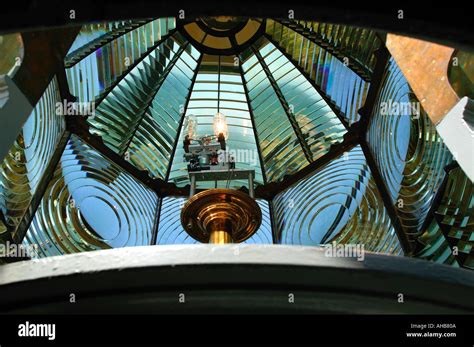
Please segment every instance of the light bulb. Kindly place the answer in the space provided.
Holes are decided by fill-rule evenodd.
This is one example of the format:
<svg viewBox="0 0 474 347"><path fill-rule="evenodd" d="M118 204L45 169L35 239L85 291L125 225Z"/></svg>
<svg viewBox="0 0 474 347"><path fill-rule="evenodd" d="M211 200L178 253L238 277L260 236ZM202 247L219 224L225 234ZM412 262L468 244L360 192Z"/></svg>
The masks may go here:
<svg viewBox="0 0 474 347"><path fill-rule="evenodd" d="M185 132L189 139L194 139L194 137L197 131L197 126L198 124L197 119L194 115L190 115L186 117Z"/></svg>
<svg viewBox="0 0 474 347"><path fill-rule="evenodd" d="M226 121L226 117L222 113L218 112L214 117L213 123L214 133L217 137L222 133L226 140L228 137L228 129Z"/></svg>

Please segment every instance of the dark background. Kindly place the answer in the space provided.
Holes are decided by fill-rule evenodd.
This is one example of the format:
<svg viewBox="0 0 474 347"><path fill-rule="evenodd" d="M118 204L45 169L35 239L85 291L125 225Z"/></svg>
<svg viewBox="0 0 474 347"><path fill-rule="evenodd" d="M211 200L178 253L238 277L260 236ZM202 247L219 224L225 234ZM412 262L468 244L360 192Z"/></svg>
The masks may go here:
<svg viewBox="0 0 474 347"><path fill-rule="evenodd" d="M234 0L220 1L212 0L99 0L71 1L61 0L47 1L3 0L0 10L0 32L10 32L79 24L96 21L155 17L176 16L180 10L185 10L186 19L204 15L228 15L285 18L290 10L294 10L296 19L308 19L326 22L361 26L396 33L400 33L427 39L464 49L474 50L474 16L471 3L456 0L446 1L388 1L370 2L339 0L305 0L274 1L266 0ZM76 20L68 19L71 8L75 10ZM404 11L404 20L399 20L397 16L399 8Z"/></svg>

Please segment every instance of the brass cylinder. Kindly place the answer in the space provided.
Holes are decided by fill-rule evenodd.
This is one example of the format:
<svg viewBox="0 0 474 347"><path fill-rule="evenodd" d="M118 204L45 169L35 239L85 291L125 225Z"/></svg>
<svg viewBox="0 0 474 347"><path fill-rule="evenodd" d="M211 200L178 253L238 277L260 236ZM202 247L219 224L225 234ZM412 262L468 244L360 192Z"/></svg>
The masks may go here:
<svg viewBox="0 0 474 347"><path fill-rule="evenodd" d="M181 222L184 228L189 235L200 242L218 244L239 243L244 241L253 235L259 227L261 223L261 211L259 205L247 194L237 190L227 189L210 189L192 196L184 206L181 212Z"/></svg>
<svg viewBox="0 0 474 347"><path fill-rule="evenodd" d="M232 227L231 223L227 223L225 217L221 219L215 219L210 222L207 228L210 236L209 243L216 244L227 244L233 242L232 237Z"/></svg>
<svg viewBox="0 0 474 347"><path fill-rule="evenodd" d="M230 234L228 232L224 231L217 230L211 232L210 235L209 243L214 244L227 244L232 243L232 238Z"/></svg>

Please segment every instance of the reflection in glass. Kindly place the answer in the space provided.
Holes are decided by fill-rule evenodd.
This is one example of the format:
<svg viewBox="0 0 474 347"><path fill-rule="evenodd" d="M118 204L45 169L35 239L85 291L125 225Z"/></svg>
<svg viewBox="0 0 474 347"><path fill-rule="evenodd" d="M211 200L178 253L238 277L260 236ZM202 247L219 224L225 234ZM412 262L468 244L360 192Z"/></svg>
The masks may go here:
<svg viewBox="0 0 474 347"><path fill-rule="evenodd" d="M157 195L115 164L109 161L74 135L71 136L60 161L29 228L23 244L39 246L36 253L31 256L36 258L71 253L129 246L150 245L155 222L155 216L159 201Z"/></svg>
<svg viewBox="0 0 474 347"><path fill-rule="evenodd" d="M64 118L56 112L56 103L60 101L57 80L53 78L25 123L17 139L3 160L1 168L0 185L0 207L6 220L7 225L15 229L26 212L50 161L64 131L65 127Z"/></svg>
<svg viewBox="0 0 474 347"><path fill-rule="evenodd" d="M96 47L84 57L70 66L66 64L66 71L69 87L71 94L77 97L79 102L92 102L102 93L112 86L117 79L124 73L128 71L129 67L136 61L144 56L150 48L158 42L175 27L175 23L174 18L161 18L141 26L118 37L102 46Z"/></svg>
<svg viewBox="0 0 474 347"><path fill-rule="evenodd" d="M273 203L277 238L277 243L314 246L328 243L345 244L363 244L366 251L394 254L401 254L401 247L384 206L382 199L374 182L364 156L360 147L355 148L336 159L306 178L276 196Z"/></svg>
<svg viewBox="0 0 474 347"><path fill-rule="evenodd" d="M383 177L400 220L407 233L415 235L419 233L435 195L445 175L444 169L452 160L452 156L437 132L435 126L423 110L395 61L391 58L384 74L382 87L376 101L375 112L372 116L367 137L368 141L376 162ZM410 107L400 107L406 105Z"/></svg>

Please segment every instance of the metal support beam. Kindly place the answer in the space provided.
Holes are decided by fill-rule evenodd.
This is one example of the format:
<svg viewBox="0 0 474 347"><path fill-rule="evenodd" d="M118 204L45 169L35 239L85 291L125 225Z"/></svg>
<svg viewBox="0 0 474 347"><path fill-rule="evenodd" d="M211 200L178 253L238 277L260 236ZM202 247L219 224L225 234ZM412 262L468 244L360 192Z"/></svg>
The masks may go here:
<svg viewBox="0 0 474 347"><path fill-rule="evenodd" d="M103 155L113 161L138 180L152 189L161 197L170 196L184 196L188 197L200 192L200 189L192 188L193 184L183 187L177 187L174 183L166 182L160 179L153 179L148 176L147 172L138 169L130 163L103 144L100 137L88 133L84 130L79 131L71 126L70 130ZM286 175L282 181L277 183L273 182L258 186L254 189L255 198L264 199L270 201L279 193L300 180L328 163L335 158L349 151L358 144L358 137L354 135L355 131L346 134L343 142L333 145L327 153L315 161L309 164L301 170L291 175ZM250 190L242 186L239 190L250 194ZM81 118L76 116L74 119Z"/></svg>
<svg viewBox="0 0 474 347"><path fill-rule="evenodd" d="M24 59L19 69L13 79L16 84L28 99L33 106L37 104L53 77L62 65L64 57L67 53L75 38L80 30L80 26L76 26L35 32L26 32L22 33L22 37L25 49Z"/></svg>
<svg viewBox="0 0 474 347"><path fill-rule="evenodd" d="M421 233L428 229L433 220L437 223L457 263L462 267L467 257L465 253L461 252L458 250L455 252L453 247L457 246L449 236L449 230L443 222L444 217L435 214L439 207L446 192L447 186L449 179L449 175L452 170L458 168L459 164L457 162L453 162L444 168L445 176L440 187L438 189L433 200L429 210L426 218L422 226ZM419 243L415 243L417 247L415 251L418 252L421 248Z"/></svg>
<svg viewBox="0 0 474 347"><path fill-rule="evenodd" d="M89 134L84 125L84 121L79 120L83 117L73 116L68 127L70 131L78 136L85 142L106 157L118 165L125 171L144 184L156 192L160 197L171 196L190 196L191 186L179 187L172 183L166 182L160 179L154 179L150 177L146 171L140 170L113 151L104 144L99 136ZM327 153L301 170L291 175L286 175L282 181L277 183L273 182L262 185L255 188L255 198L265 199L271 201L275 195L281 192L287 188L344 153L349 151L358 144L358 138L348 133L345 137L343 142L333 145ZM239 190L251 193L244 186ZM195 189L193 195L203 190Z"/></svg>
<svg viewBox="0 0 474 347"><path fill-rule="evenodd" d="M311 32L302 25L295 20L274 20L276 22L301 35L308 40L330 53L365 81L370 82L371 78L371 71L365 66L359 63L357 59L354 59L350 53L345 52L339 47L335 47L332 42L314 32ZM344 60L344 58L349 58L348 65Z"/></svg>
<svg viewBox="0 0 474 347"><path fill-rule="evenodd" d="M195 195L196 187L196 176L193 174L191 174L190 177L190 183L189 198L190 198Z"/></svg>
<svg viewBox="0 0 474 347"><path fill-rule="evenodd" d="M244 89L245 99L247 103L249 111L250 118L254 134L257 149L260 162L260 166L263 178L265 184L267 183L267 179L265 166L261 149L260 144L259 136L257 130L255 120L249 95L249 91L244 77L244 72L242 68L242 62L241 57L237 57L239 58L239 72L241 77L242 83Z"/></svg>
<svg viewBox="0 0 474 347"><path fill-rule="evenodd" d="M178 145L179 139L184 122L191 95L197 78L198 72L202 62L203 54L201 54L199 58L196 66L196 70L194 73L186 100L178 127L170 158L170 159L165 177L165 181L168 182L170 174L174 156Z"/></svg>
<svg viewBox="0 0 474 347"><path fill-rule="evenodd" d="M75 116L66 116L67 123L66 121L68 131L80 137L83 141L96 150L101 154L119 166L125 171L142 183L157 193L161 197L169 195L184 196L188 195L189 190L185 188L180 188L173 184L168 183L160 179L154 179L149 176L147 171L140 170L121 156L105 145L101 138L96 135L92 135L89 131L89 125L84 117L75 115Z"/></svg>
<svg viewBox="0 0 474 347"><path fill-rule="evenodd" d="M0 244L6 242L10 237L11 239L9 231L7 227L7 222L4 214L2 209L0 209ZM1 263L1 258L0 260L0 265Z"/></svg>
<svg viewBox="0 0 474 347"><path fill-rule="evenodd" d="M4 88L8 88L8 95L6 103L0 110L0 118L2 118L2 128L0 132L0 158L3 159L21 131L24 124L56 73L60 70L60 65L63 59L79 30L79 27L69 27L62 30L58 29L46 31L34 32L26 32L22 33L22 38L24 45L24 58L18 70L12 80L8 76L4 76L4 82L0 81Z"/></svg>
<svg viewBox="0 0 474 347"><path fill-rule="evenodd" d="M460 166L457 162L453 162L444 168L445 175L441 184L437 190L433 199L431 205L424 222L421 227L421 234L428 228L435 216L435 213L439 206L441 202L447 186L450 171Z"/></svg>
<svg viewBox="0 0 474 347"><path fill-rule="evenodd" d="M275 46L279 51L283 55L292 63L302 76L304 76L306 79L323 99L347 130L349 129L349 125L347 120L341 112L339 108L330 98L315 82L308 74L293 58L293 57L283 50L279 43L271 38L269 35L265 34L265 38Z"/></svg>
<svg viewBox="0 0 474 347"><path fill-rule="evenodd" d="M361 118L359 122L360 124L360 134L364 141L366 136L371 116L374 114L376 105L375 105L380 91L383 86L384 74L388 63L391 56L389 51L384 45L375 53L376 57L376 63L372 79L367 95L364 105L359 111Z"/></svg>
<svg viewBox="0 0 474 347"><path fill-rule="evenodd" d="M474 250L470 249L470 254L465 253L458 249L457 248L456 252L454 247L459 247L458 243L454 240L458 240L449 236L450 228L445 224L443 224L443 216L434 215L434 217L451 251L451 253L460 267L464 267L464 265L469 256L474 256Z"/></svg>
<svg viewBox="0 0 474 347"><path fill-rule="evenodd" d="M413 255L414 248L412 243L409 239L399 219L394 205L391 198L390 194L383 177L380 172L376 162L375 162L368 144L366 141L362 141L361 146L372 176L378 188L381 197L394 229L398 237L400 244L405 255L409 256Z"/></svg>
<svg viewBox="0 0 474 347"><path fill-rule="evenodd" d="M153 94L148 101L145 107L142 108L142 114L137 116L139 119L134 128L127 143L124 148L124 152L120 154L124 155L127 152L130 145L131 144L136 133L144 119L147 111L149 109L153 102L162 85L168 76L170 72L173 68L183 52L186 50L187 44L183 47L180 47L177 53L173 57L169 63L166 67L161 76L160 75L161 80L159 84ZM179 135L179 126L177 132ZM170 161L170 163L172 159L172 155Z"/></svg>
<svg viewBox="0 0 474 347"><path fill-rule="evenodd" d="M144 20L136 20L129 23L122 24L116 28L112 30L108 31L99 37L87 43L85 46L81 47L67 55L64 60L65 62L65 67L69 68L76 64L87 56L91 54L100 48L114 40L128 33L133 30L145 25L154 20L152 19L148 19Z"/></svg>
<svg viewBox="0 0 474 347"><path fill-rule="evenodd" d="M358 137L352 132L348 132L344 137L344 141L331 146L328 152L321 157L312 162L294 174L284 176L283 180L279 182L274 182L268 183L262 186L258 186L255 191L257 197L263 198L270 201L279 193L283 191L303 178L311 174L331 161L349 151L358 144Z"/></svg>
<svg viewBox="0 0 474 347"><path fill-rule="evenodd" d="M66 117L67 130L73 134L77 135L82 140L97 151L102 155L120 167L126 172L143 184L154 191L160 198L168 196L189 196L191 191L191 186L179 187L176 184L168 182L158 178L154 178L150 177L147 171L141 170L136 167L121 156L105 145L100 136L89 133L89 125L84 117L76 115ZM196 189L195 188L193 195L203 190ZM246 190L245 186L239 190L247 191Z"/></svg>
<svg viewBox="0 0 474 347"><path fill-rule="evenodd" d="M41 178L27 210L22 217L16 229L12 234L12 241L17 244L21 244L25 236L33 218L48 186L54 175L54 173L60 160L67 143L69 139L70 133L66 131L61 138L48 164L44 173Z"/></svg>
<svg viewBox="0 0 474 347"><path fill-rule="evenodd" d="M272 234L272 243L275 244L279 244L279 235L277 235L277 231L275 216L274 214L273 201L268 201L269 211L270 218L270 222Z"/></svg>
<svg viewBox="0 0 474 347"><path fill-rule="evenodd" d="M260 53L253 47L250 47L257 58L264 71L280 102L284 110L293 129L302 148L305 156L309 163L313 161L313 156L310 148L306 140L290 107L279 87L270 70Z"/></svg>
<svg viewBox="0 0 474 347"><path fill-rule="evenodd" d="M62 103L64 99L68 102L75 102L77 99L77 97L73 96L70 92L67 80L67 77L66 72L64 67L64 63L61 59L61 61L58 61L58 66L56 72L56 76L59 92L61 99Z"/></svg>
<svg viewBox="0 0 474 347"><path fill-rule="evenodd" d="M101 93L95 100L96 109L98 106L116 86L141 62L153 51L162 43L170 37L176 32L176 29L172 29L168 34L164 36L157 42L147 50L137 59L129 66L127 70L122 73L114 82L114 83Z"/></svg>
<svg viewBox="0 0 474 347"><path fill-rule="evenodd" d="M374 158L366 138L370 120L376 109L376 101L383 85L384 76L385 70L390 58L390 53L386 47L382 46L376 53L377 59L372 79L364 106L360 109L361 119L356 125L359 129L359 140L365 157L386 209L394 229L398 237L400 244L405 255L410 256L414 254L414 242L410 240L401 223L385 181Z"/></svg>
<svg viewBox="0 0 474 347"><path fill-rule="evenodd" d="M251 198L255 198L254 181L254 172L249 172L248 182L249 188L249 194Z"/></svg>
<svg viewBox="0 0 474 347"><path fill-rule="evenodd" d="M162 198L160 198L158 205L156 208L155 214L155 218L153 230L150 245L156 245L158 235L160 218L162 206Z"/></svg>
<svg viewBox="0 0 474 347"><path fill-rule="evenodd" d="M49 84L55 75L58 76L59 90L61 98L70 100L70 95L68 91L67 84L63 80L64 67L63 60L73 41L80 29L80 26L67 28L36 32L26 32L21 35L25 46L25 57L18 71L14 77L14 82L31 104L34 107L40 99ZM28 207L15 228L7 226L8 230L8 237L10 241L17 244L21 244L25 236L38 207L43 197L45 191L54 174L56 168L69 138L70 133L64 132L55 149L32 197ZM22 260L13 258L11 261ZM17 136L21 129L14 135Z"/></svg>

